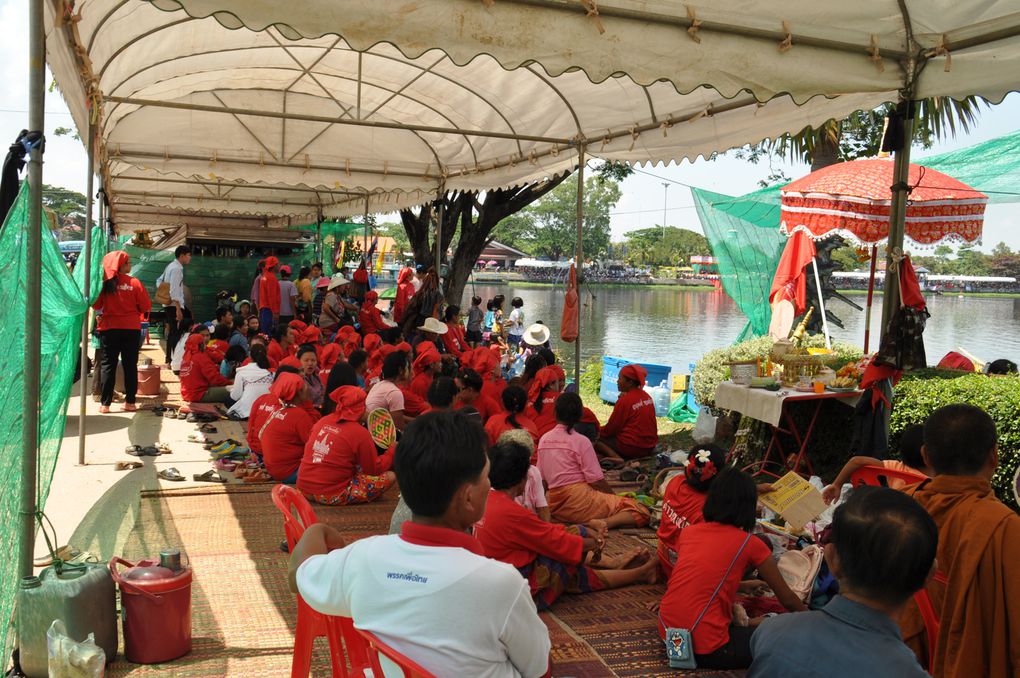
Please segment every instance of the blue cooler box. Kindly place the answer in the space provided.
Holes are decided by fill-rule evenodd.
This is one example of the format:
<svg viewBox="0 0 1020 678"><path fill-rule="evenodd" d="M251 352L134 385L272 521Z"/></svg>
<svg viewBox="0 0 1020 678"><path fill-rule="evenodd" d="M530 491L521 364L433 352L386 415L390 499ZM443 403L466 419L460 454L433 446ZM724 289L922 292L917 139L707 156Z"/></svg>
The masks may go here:
<svg viewBox="0 0 1020 678"><path fill-rule="evenodd" d="M603 368L599 396L603 401L615 404L619 396L617 381L621 368L629 364L637 364L647 370L646 387L656 387L663 381L669 382L671 370L671 366L646 363L642 363L615 357L603 356Z"/></svg>

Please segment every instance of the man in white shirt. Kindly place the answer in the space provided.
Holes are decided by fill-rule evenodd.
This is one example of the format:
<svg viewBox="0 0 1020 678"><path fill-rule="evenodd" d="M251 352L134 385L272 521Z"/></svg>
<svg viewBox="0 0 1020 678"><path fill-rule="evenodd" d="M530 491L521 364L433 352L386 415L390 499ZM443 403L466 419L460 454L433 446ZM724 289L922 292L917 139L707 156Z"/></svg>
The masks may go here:
<svg viewBox="0 0 1020 678"><path fill-rule="evenodd" d="M190 263L192 255L191 248L185 244L176 248L174 253L175 257L174 261L168 264L162 274L157 278L156 283L157 291L161 284L167 283L169 287L170 305L163 306L166 326L166 362L169 366L176 345L184 332L192 323L192 313L186 304L184 286L184 267Z"/></svg>
<svg viewBox="0 0 1020 678"><path fill-rule="evenodd" d="M409 423L395 453L394 465L403 498L412 512L412 520L403 524L401 535L373 536L347 545L343 535L325 524L315 524L307 530L291 556L290 585L314 609L324 614L352 617L356 627L376 634L381 640L437 676L470 676L480 678L536 678L550 675L550 642L547 628L539 618L527 582L512 566L485 558L481 546L469 533L471 526L483 516L489 488L485 433L480 425L459 412L428 413ZM386 675L401 675L392 664L385 664Z"/></svg>

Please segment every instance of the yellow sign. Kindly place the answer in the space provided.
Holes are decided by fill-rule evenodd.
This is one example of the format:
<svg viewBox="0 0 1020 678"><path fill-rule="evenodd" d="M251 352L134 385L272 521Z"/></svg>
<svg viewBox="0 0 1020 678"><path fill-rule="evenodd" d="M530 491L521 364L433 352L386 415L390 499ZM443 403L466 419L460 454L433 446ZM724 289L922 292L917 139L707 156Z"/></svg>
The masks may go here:
<svg viewBox="0 0 1020 678"><path fill-rule="evenodd" d="M792 471L773 483L773 491L759 496L760 503L783 517L791 527L798 530L803 529L804 525L818 517L827 508L820 492L800 476Z"/></svg>

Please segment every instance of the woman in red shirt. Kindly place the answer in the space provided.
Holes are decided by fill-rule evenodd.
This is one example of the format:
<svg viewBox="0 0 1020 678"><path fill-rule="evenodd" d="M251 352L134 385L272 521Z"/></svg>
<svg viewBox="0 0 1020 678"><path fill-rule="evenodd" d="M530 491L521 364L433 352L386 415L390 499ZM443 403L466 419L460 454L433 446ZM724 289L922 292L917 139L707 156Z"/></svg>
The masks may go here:
<svg viewBox="0 0 1020 678"><path fill-rule="evenodd" d="M489 478L491 486L483 517L474 527L476 537L482 545L486 556L513 565L528 581L536 606L541 610L547 609L562 593L582 593L625 586L637 582L656 583L655 563L647 549L639 547L616 557L601 555L605 534L581 525L568 526L543 521L533 512L515 501L524 491L530 466L527 449L514 442L503 442L489 449Z"/></svg>
<svg viewBox="0 0 1020 678"><path fill-rule="evenodd" d="M620 464L624 463L624 458L639 458L653 455L658 442L657 427L654 402L643 389L647 372L641 365L631 364L623 367L619 374L617 382L620 394L609 420L601 430L599 439L595 446L598 453L610 461Z"/></svg>
<svg viewBox="0 0 1020 678"><path fill-rule="evenodd" d="M409 301L415 292L413 283L414 277L414 271L410 267L406 267L400 270L397 281L397 291L394 302L393 309L393 318L397 323L401 323L403 319L403 315Z"/></svg>
<svg viewBox="0 0 1020 678"><path fill-rule="evenodd" d="M725 466L726 452L718 446L708 444L695 447L690 453L683 474L672 478L666 488L662 504L662 517L657 531L658 543L657 553L660 567L665 576L669 577L677 560L678 541L683 530L687 527L704 521L702 511L708 491L713 481Z"/></svg>
<svg viewBox="0 0 1020 678"><path fill-rule="evenodd" d="M274 256L270 256L265 259L264 271L259 279L259 296L258 300L260 325L263 332L272 333L276 327L279 320L281 301L281 294L279 282L275 275L279 265L279 259Z"/></svg>
<svg viewBox="0 0 1020 678"><path fill-rule="evenodd" d="M360 325L360 330L362 335L377 334L388 329L384 322L380 311L376 306L378 299L378 293L373 290L365 294L364 301L358 314L358 321Z"/></svg>
<svg viewBox="0 0 1020 678"><path fill-rule="evenodd" d="M181 364L180 377L182 399L186 402L226 402L230 399L227 387L231 382L219 371L219 365L205 351L205 342L202 334L191 334L187 339L184 356Z"/></svg>
<svg viewBox="0 0 1020 678"><path fill-rule="evenodd" d="M277 398L277 404L267 417L258 433L266 470L277 481L286 484L292 484L296 482L305 447L316 418L308 407L308 388L303 378L297 374L283 373L275 381L269 392Z"/></svg>
<svg viewBox="0 0 1020 678"><path fill-rule="evenodd" d="M118 356L123 367L125 392L126 397L124 411L136 411L137 373L137 363L141 342L141 317L151 309L151 299L141 282L129 275L131 267L129 256L124 250L106 253L103 259L103 283L100 295L93 307L101 313L97 319L99 337L103 352L101 371L101 398L100 413L108 413L112 402Z"/></svg>
<svg viewBox="0 0 1020 678"><path fill-rule="evenodd" d="M562 369L557 366L548 366L539 370L530 386L528 397L529 403L526 414L536 425L540 437L556 427L555 403L560 394L564 375Z"/></svg>
<svg viewBox="0 0 1020 678"><path fill-rule="evenodd" d="M355 386L342 386L331 393L329 398L337 404L334 412L318 421L312 429L305 447L298 474L297 488L311 500L324 505L344 505L370 502L381 495L394 484L396 477L390 469L394 452L393 447L380 456L370 433L362 424L366 413L366 393Z"/></svg>
<svg viewBox="0 0 1020 678"><path fill-rule="evenodd" d="M694 653L698 667L722 670L745 669L751 665L750 638L763 617L753 619L750 626L731 625L733 604L739 591L760 588L761 581L742 582L746 570L756 569L760 578L772 589L780 603L789 611L803 611L808 608L784 581L768 545L751 534L756 524L757 491L754 481L747 473L728 467L713 482L703 508L704 522L686 527L680 535L677 562L660 605L659 636L665 638L665 627L688 629L691 633Z"/></svg>
<svg viewBox="0 0 1020 678"><path fill-rule="evenodd" d="M523 389L518 386L508 386L502 393L503 412L491 416L484 427L489 439L489 445L495 445L503 433L509 430L522 429L528 432L537 446L540 437L535 423L524 414L527 404L527 395Z"/></svg>
<svg viewBox="0 0 1020 678"><path fill-rule="evenodd" d="M279 398L270 391L258 397L252 404L248 421L248 426L245 438L249 448L257 457L260 463L262 459L262 449L259 434L268 417L279 407ZM276 371L274 382L283 374L288 373L300 375L300 370L288 365L282 365Z"/></svg>
<svg viewBox="0 0 1020 678"><path fill-rule="evenodd" d="M460 359L465 352L471 350L465 338L465 329L461 321L460 312L460 307L456 305L449 305L444 313L444 321L448 328L448 332L440 337L448 353Z"/></svg>

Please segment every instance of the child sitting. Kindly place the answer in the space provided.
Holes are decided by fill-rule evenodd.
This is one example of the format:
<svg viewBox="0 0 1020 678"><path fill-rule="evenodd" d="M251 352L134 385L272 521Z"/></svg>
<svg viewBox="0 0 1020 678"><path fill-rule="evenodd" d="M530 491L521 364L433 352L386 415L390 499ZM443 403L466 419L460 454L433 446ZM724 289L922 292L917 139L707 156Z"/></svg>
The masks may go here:
<svg viewBox="0 0 1020 678"><path fill-rule="evenodd" d="M921 453L924 425L918 424L906 428L902 433L900 452L902 460L880 460L865 456L854 456L843 467L831 485L824 488L822 495L826 504L831 504L839 497L844 485L850 482L852 474L863 466L880 466L891 470L917 475L916 482L920 482L933 475L933 471L926 464ZM898 478L890 478L887 485L893 489L899 489L911 483Z"/></svg>
<svg viewBox="0 0 1020 678"><path fill-rule="evenodd" d="M665 576L669 577L677 560L678 543L683 530L688 526L704 522L703 509L712 482L725 465L726 452L718 446L707 444L698 446L691 450L682 476L674 477L667 485L662 503L662 517L657 531L659 564Z"/></svg>
<svg viewBox="0 0 1020 678"><path fill-rule="evenodd" d="M524 491L530 464L527 449L517 443L503 442L489 449L489 478L491 486L484 516L475 526L475 534L488 557L513 565L528 580L532 595L539 609L546 609L563 593L581 593L619 587L638 582L654 583L656 576L655 563L646 549L640 547L614 559L601 554L603 537L583 526L565 526L544 522L514 500Z"/></svg>
<svg viewBox="0 0 1020 678"><path fill-rule="evenodd" d="M548 486L548 500L553 518L561 522L584 523L592 519L605 519L609 527L642 526L649 524L650 513L647 507L633 499L618 496L607 483L590 440L573 429L584 413L580 397L573 393L563 393L555 400L556 427L541 437L538 448L538 466Z"/></svg>
<svg viewBox="0 0 1020 678"><path fill-rule="evenodd" d="M760 577L775 593L780 603L790 611L805 611L807 607L785 582L767 545L750 535L756 524L757 490L750 474L728 467L713 481L703 508L704 522L686 527L680 535L677 551L678 557L660 607L660 636L665 638L665 627L689 629L698 667L727 670L747 668L751 662L750 644L752 635L761 618L752 619L750 626L731 625L733 605L740 588L757 589L762 583L757 581L742 584L743 574L749 568L756 568Z"/></svg>

